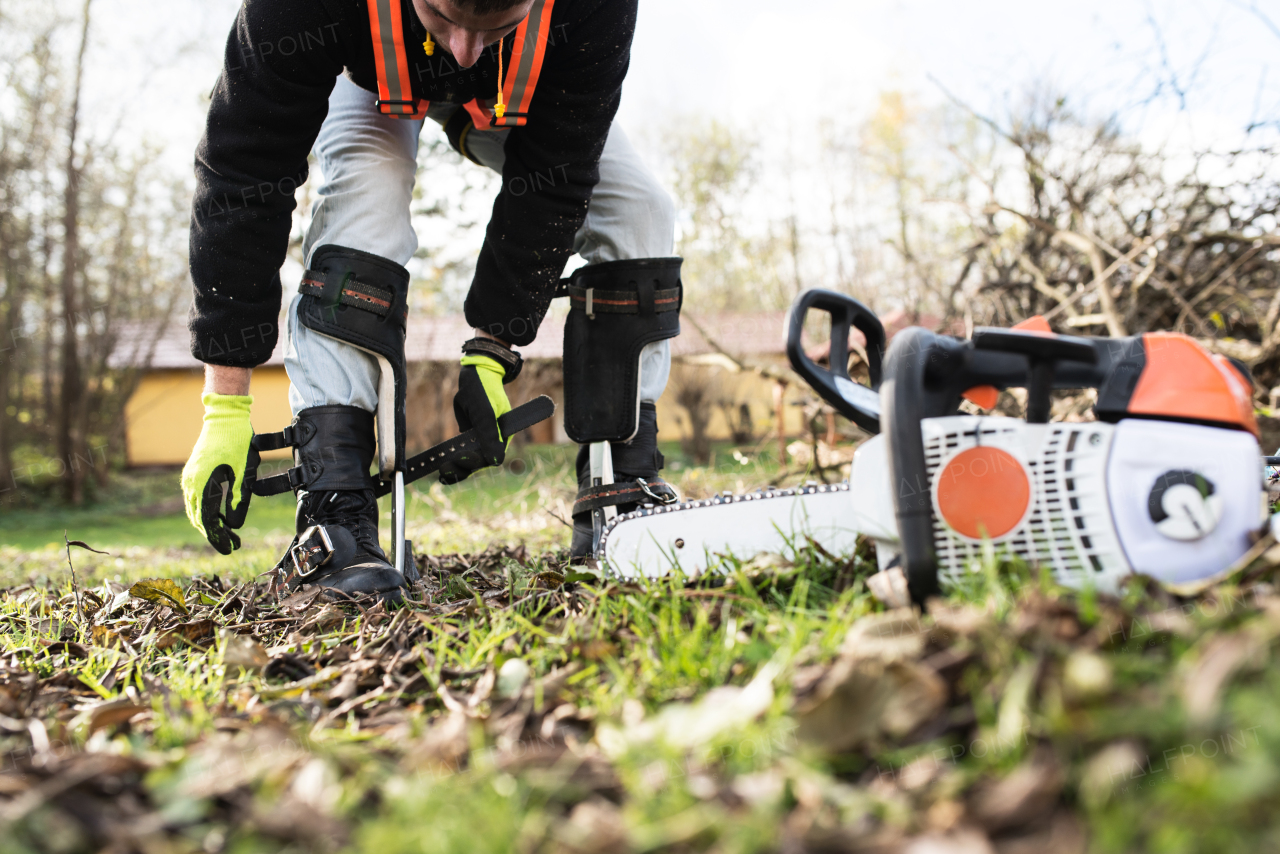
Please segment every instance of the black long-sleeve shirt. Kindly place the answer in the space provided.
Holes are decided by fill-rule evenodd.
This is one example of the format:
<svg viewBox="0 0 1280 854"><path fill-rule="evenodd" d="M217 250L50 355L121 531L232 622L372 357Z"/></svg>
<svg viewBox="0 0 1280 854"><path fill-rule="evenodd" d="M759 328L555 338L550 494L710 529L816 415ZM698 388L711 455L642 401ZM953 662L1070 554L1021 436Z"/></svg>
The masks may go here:
<svg viewBox="0 0 1280 854"><path fill-rule="evenodd" d="M266 362L275 344L282 291L279 270L285 258L296 189L307 179L307 157L327 113L328 98L339 73L375 94L377 82L366 0L245 0L227 42L223 70L213 90L205 134L196 152L196 186L190 240L190 264L195 294L189 320L193 354L205 363L249 367ZM544 62L525 126L512 129L506 141L502 188L497 195L465 309L468 322L519 345L532 342L584 218L598 175L599 158L618 105L628 63L638 0L555 0ZM422 46L426 34L409 0L401 0L410 78L415 98L462 104L476 97L492 99L497 91L497 48L491 46L474 66L464 70L440 47L428 58ZM504 68L509 67L513 36L504 39Z"/></svg>

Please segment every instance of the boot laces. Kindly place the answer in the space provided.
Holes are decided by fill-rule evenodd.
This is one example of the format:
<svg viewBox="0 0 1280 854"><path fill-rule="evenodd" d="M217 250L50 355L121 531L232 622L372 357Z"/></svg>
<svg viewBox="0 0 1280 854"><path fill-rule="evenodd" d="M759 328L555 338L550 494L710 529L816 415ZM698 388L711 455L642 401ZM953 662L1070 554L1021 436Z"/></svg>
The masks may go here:
<svg viewBox="0 0 1280 854"><path fill-rule="evenodd" d="M374 555L381 555L382 551L378 541L378 512L376 499L371 490L341 490L320 493L316 496L317 500L305 515L308 525L340 526L350 531L358 544Z"/></svg>

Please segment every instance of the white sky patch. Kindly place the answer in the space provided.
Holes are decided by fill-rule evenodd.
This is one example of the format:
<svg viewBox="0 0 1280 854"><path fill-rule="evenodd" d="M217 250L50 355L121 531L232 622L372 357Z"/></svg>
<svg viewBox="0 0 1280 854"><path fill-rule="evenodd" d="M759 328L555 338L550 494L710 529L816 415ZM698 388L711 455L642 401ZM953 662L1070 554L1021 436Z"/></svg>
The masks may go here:
<svg viewBox="0 0 1280 854"><path fill-rule="evenodd" d="M813 214L827 204L819 157L819 124L855 129L874 109L879 93L904 90L922 107L943 103L945 90L986 115L999 119L1013 108L1031 85L1048 82L1090 116L1116 114L1123 127L1149 145L1176 148L1230 147L1251 123L1269 123L1272 135L1280 127L1280 0L1077 0L1028 4L1025 0L643 0L619 119L640 149L654 155L663 128L678 126L684 116L712 117L753 134L760 142L768 196ZM95 135L114 134L126 145L148 144L163 149L162 164L189 179L209 93L219 72L222 50L239 5L230 0L94 0L84 122ZM476 243L451 253L478 251L483 228L472 228L453 240ZM434 179L437 189L463 185L442 174L445 169L472 169L472 164L443 167ZM424 227L424 244L438 238L443 222ZM470 206L483 222L488 204ZM429 123L424 134L442 133Z"/></svg>

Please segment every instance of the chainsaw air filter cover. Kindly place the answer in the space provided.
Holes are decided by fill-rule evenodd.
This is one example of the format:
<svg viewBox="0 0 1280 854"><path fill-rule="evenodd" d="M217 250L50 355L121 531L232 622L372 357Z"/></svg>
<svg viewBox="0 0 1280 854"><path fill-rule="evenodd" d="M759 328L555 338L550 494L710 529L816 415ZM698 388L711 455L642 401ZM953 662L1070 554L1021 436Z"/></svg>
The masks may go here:
<svg viewBox="0 0 1280 854"><path fill-rule="evenodd" d="M981 557L985 542L1051 570L1062 584L1114 590L1122 577L1136 571L1173 583L1200 579L1224 569L1250 547L1250 535L1262 522L1261 463L1255 438L1245 431L1126 418L1121 424L1091 423L1029 424L1016 419L951 416L921 421L934 523L934 545L940 577L954 581Z"/></svg>

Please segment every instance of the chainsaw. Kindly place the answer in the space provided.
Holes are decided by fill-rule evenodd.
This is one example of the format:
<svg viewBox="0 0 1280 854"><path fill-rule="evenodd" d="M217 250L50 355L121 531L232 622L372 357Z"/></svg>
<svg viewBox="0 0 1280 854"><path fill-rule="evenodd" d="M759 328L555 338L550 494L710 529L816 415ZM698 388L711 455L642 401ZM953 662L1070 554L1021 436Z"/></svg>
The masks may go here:
<svg viewBox="0 0 1280 854"><path fill-rule="evenodd" d="M597 559L606 570L622 577L658 577L677 570L689 576L724 570L730 557L743 560L761 552L785 553L813 544L832 554L852 554L860 535L874 540L880 569L900 568L914 601L923 601L974 568L992 550L1050 570L1062 584L1111 591L1129 574L1144 573L1174 586L1210 579L1247 553L1267 519L1264 465L1252 405L1252 381L1244 365L1208 352L1192 338L1174 333L1149 333L1126 338L1088 338L1055 334L1039 316L1010 329L978 328L968 341L914 327L898 332L884 357L884 328L868 307L842 294L813 289L800 295L788 314L786 352L793 368L828 404L873 435L857 449L848 482L720 496L677 504L644 506L612 521L603 533ZM1093 422L1050 422L1052 391L1096 388ZM809 310L826 310L831 318L829 367L816 365L800 345ZM991 411L1001 389L1026 389L1025 418L961 414L962 400ZM865 337L869 386L854 382L847 369L849 329L858 328Z"/></svg>

